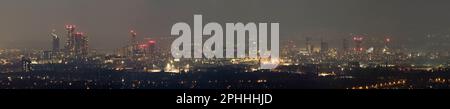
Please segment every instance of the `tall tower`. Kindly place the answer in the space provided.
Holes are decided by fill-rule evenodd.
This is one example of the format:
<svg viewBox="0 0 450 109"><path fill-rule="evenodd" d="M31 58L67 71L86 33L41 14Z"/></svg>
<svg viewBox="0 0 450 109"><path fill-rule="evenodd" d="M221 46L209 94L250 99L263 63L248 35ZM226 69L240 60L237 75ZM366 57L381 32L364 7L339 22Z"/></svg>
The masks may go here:
<svg viewBox="0 0 450 109"><path fill-rule="evenodd" d="M157 47L156 42L154 39L149 39L148 41L149 53L153 55L154 54L155 54L157 50L156 45Z"/></svg>
<svg viewBox="0 0 450 109"><path fill-rule="evenodd" d="M31 63L31 59L30 58L22 57L21 61L22 63L21 62L22 66L22 71L24 72L28 72L32 71Z"/></svg>
<svg viewBox="0 0 450 109"><path fill-rule="evenodd" d="M322 39L321 40L321 50L319 50L323 53L327 52L329 50L329 46L327 42L323 42L325 41Z"/></svg>
<svg viewBox="0 0 450 109"><path fill-rule="evenodd" d="M76 32L76 26L74 25L67 25L65 26L67 33L67 42L65 48L65 52L68 56L76 58L85 58L88 54L88 38L84 33L80 32Z"/></svg>
<svg viewBox="0 0 450 109"><path fill-rule="evenodd" d="M386 37L384 41L385 45L385 48L390 48L391 38L387 37Z"/></svg>
<svg viewBox="0 0 450 109"><path fill-rule="evenodd" d="M74 38L75 34L76 26L74 25L66 25L65 28L67 32L67 39L65 47L65 53L70 56L73 56L75 51L75 36Z"/></svg>
<svg viewBox="0 0 450 109"><path fill-rule="evenodd" d="M391 57L392 58L390 54L391 54L390 46L391 40L391 38L387 37L385 37L384 42L385 45L382 51L384 55L385 59L384 57L385 63L385 67L388 67L390 63L391 59L392 61Z"/></svg>
<svg viewBox="0 0 450 109"><path fill-rule="evenodd" d="M87 35L86 35L82 32L78 32L74 34L74 53L77 58L83 58L87 56L88 54L88 39Z"/></svg>
<svg viewBox="0 0 450 109"><path fill-rule="evenodd" d="M131 37L130 42L131 44L135 44L137 40L136 41L137 33L137 32L133 30L130 30L130 35L131 35L130 39Z"/></svg>
<svg viewBox="0 0 450 109"><path fill-rule="evenodd" d="M382 52L386 54L387 52L389 54L391 47L390 49L391 38L387 37L385 37L384 42L384 49L383 47Z"/></svg>
<svg viewBox="0 0 450 109"><path fill-rule="evenodd" d="M342 48L343 47L342 49L344 50L342 51L346 53L349 49L349 47L348 40L344 38L342 44L343 44Z"/></svg>
<svg viewBox="0 0 450 109"><path fill-rule="evenodd" d="M313 48L311 44L311 40L313 40L309 37L306 37L306 51L307 49L308 53L312 53L313 52Z"/></svg>
<svg viewBox="0 0 450 109"><path fill-rule="evenodd" d="M52 51L54 52L58 52L60 49L60 39L56 33L56 31L57 30L53 29L51 34L52 38Z"/></svg>
<svg viewBox="0 0 450 109"><path fill-rule="evenodd" d="M129 42L129 48L128 50L129 56L135 56L138 52L139 46L138 48L137 36L137 32L133 30L130 30L130 37L131 35Z"/></svg>
<svg viewBox="0 0 450 109"><path fill-rule="evenodd" d="M362 35L355 35L354 37L353 35L353 40L355 44L355 46L354 51L358 52L362 52L363 50L362 44L363 40L364 39Z"/></svg>

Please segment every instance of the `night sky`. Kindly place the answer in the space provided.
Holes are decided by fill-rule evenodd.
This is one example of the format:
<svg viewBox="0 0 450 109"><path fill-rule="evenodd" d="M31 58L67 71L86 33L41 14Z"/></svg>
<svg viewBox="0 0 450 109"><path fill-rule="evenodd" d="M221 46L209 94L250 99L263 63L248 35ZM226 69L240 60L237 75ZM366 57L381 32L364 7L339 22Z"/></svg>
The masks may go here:
<svg viewBox="0 0 450 109"><path fill-rule="evenodd" d="M328 34L309 36L317 39L321 38L330 41L332 46L338 47L340 43L333 40L341 39L350 33L367 33L374 37L381 37L388 34L398 41L404 39L418 40L430 33L444 33L450 31L450 1L446 0L0 0L0 48L29 48L50 49L51 45L50 31L56 29L59 35L64 37L64 24L77 24L80 31L86 32L90 36L91 48L102 50L111 50L124 45L129 35L128 31L132 29L136 30L140 37L163 37L170 36L170 30L172 25L178 22L187 22L192 24L193 14L203 14L204 23L213 21L223 24L229 22L280 22L281 40L296 40L300 44L306 34L317 32Z"/></svg>

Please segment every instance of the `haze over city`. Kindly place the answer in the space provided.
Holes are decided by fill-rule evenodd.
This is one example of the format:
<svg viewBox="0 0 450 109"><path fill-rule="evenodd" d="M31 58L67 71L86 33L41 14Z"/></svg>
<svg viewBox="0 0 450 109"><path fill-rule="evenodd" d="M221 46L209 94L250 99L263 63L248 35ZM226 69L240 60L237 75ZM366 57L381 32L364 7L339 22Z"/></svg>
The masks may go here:
<svg viewBox="0 0 450 109"><path fill-rule="evenodd" d="M232 22L280 22L280 36L282 40L294 40L298 46L304 46L305 37L312 37L316 44L321 38L330 43L330 47L340 48L341 41L333 41L348 37L350 33L367 34L371 37L381 37L390 36L397 42L394 46L419 47L417 43L430 34L447 34L450 30L450 15L444 10L450 10L449 1L439 0L375 0L300 0L296 1L290 0L277 1L267 0L248 0L244 1L236 0L166 0L162 1L158 0L40 0L36 3L29 0L1 0L0 5L0 48L12 48L47 49L51 48L51 39L50 34L53 29L64 39L65 34L64 25L69 24L76 24L80 31L84 31L89 35L91 48L110 51L125 44L129 35L128 30L133 29L139 32L139 38L152 37L163 37L170 36L170 28L174 23L182 21L192 23L194 14L203 14L206 22L213 21L221 23ZM446 46L439 46L445 49L449 49L448 43ZM437 39L427 41L443 41Z"/></svg>

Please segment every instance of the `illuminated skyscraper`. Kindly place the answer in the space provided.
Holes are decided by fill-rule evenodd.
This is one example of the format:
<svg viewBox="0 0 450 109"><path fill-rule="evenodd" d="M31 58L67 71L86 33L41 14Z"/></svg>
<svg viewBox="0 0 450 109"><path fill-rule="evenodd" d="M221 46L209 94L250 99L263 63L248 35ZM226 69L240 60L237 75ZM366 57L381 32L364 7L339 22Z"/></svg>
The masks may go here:
<svg viewBox="0 0 450 109"><path fill-rule="evenodd" d="M32 69L31 64L31 60L28 58L22 57L21 61L22 63L22 71L25 72L30 72Z"/></svg>
<svg viewBox="0 0 450 109"><path fill-rule="evenodd" d="M54 52L58 52L60 49L60 40L59 36L56 36L58 35L54 32L57 30L52 30L51 37L52 35L52 51Z"/></svg>
<svg viewBox="0 0 450 109"><path fill-rule="evenodd" d="M80 32L75 32L76 28L76 26L74 25L66 25L67 35L67 43L65 49L66 54L71 57L79 58L83 58L87 56L88 54L88 38L84 33Z"/></svg>
<svg viewBox="0 0 450 109"><path fill-rule="evenodd" d="M353 40L355 44L355 46L354 50L357 52L362 52L364 50L362 46L363 39L364 39L362 35L355 35L354 37L353 35Z"/></svg>
<svg viewBox="0 0 450 109"><path fill-rule="evenodd" d="M65 28L67 32L67 39L64 52L67 54L65 55L72 56L73 56L75 51L75 36L74 38L75 34L76 26L74 25L66 25Z"/></svg>
<svg viewBox="0 0 450 109"><path fill-rule="evenodd" d="M147 41L148 47L148 53L151 55L153 55L157 53L156 40L152 39L148 39Z"/></svg>
<svg viewBox="0 0 450 109"><path fill-rule="evenodd" d="M385 45L385 48L390 48L391 38L387 37L386 37L384 41Z"/></svg>
<svg viewBox="0 0 450 109"><path fill-rule="evenodd" d="M85 36L85 34L81 32L77 32L74 36L74 43L75 41L74 46L75 50L74 52L76 57L78 58L82 57L86 57L88 54L88 38L86 34Z"/></svg>
<svg viewBox="0 0 450 109"><path fill-rule="evenodd" d="M137 39L137 32L133 30L130 30L130 35L131 35L128 46L127 49L128 47L128 55L131 56L136 56L134 55L138 54L139 50L138 45L139 47Z"/></svg>

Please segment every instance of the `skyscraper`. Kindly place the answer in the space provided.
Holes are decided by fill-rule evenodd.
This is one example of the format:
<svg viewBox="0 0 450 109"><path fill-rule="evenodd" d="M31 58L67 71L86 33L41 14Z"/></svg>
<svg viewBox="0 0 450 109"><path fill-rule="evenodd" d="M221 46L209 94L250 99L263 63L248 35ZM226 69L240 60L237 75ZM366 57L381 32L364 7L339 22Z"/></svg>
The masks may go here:
<svg viewBox="0 0 450 109"><path fill-rule="evenodd" d="M55 32L57 30L52 30L51 37L52 35L52 51L54 52L58 52L60 49L60 39Z"/></svg>
<svg viewBox="0 0 450 109"><path fill-rule="evenodd" d="M148 51L149 54L152 55L156 54L157 52L156 53L157 49L156 40L152 39L147 39Z"/></svg>
<svg viewBox="0 0 450 109"><path fill-rule="evenodd" d="M354 50L357 52L362 52L363 50L362 44L363 40L364 39L362 35L355 35L354 37L353 35L353 40L355 44L355 46Z"/></svg>
<svg viewBox="0 0 450 109"><path fill-rule="evenodd" d="M31 63L31 59L24 57L22 57L21 61L22 67L22 71L25 72L30 72L32 70Z"/></svg>
<svg viewBox="0 0 450 109"><path fill-rule="evenodd" d="M385 46L384 44L385 48L390 48L391 38L387 37L386 37L384 41Z"/></svg>
<svg viewBox="0 0 450 109"><path fill-rule="evenodd" d="M131 36L129 42L129 44L127 48L128 50L127 49L128 53L127 52L128 56L135 56L138 52L138 45L137 36L137 32L133 30L130 30L130 34Z"/></svg>
<svg viewBox="0 0 450 109"><path fill-rule="evenodd" d="M88 38L86 34L85 36L85 34L81 32L77 32L76 34L75 32L74 39L74 46L75 52L74 50L75 57L80 58L86 57L88 54Z"/></svg>
<svg viewBox="0 0 450 109"><path fill-rule="evenodd" d="M310 37L306 37L306 51L307 49L308 53L312 53L313 52L313 48L311 44L311 38Z"/></svg>
<svg viewBox="0 0 450 109"><path fill-rule="evenodd" d="M321 50L319 50L323 53L327 52L329 49L328 43L323 41L323 39L321 39Z"/></svg>
<svg viewBox="0 0 450 109"><path fill-rule="evenodd" d="M342 45L343 44L342 48L343 46L342 50L343 48L343 52L347 52L348 49L349 51L349 47L348 40L344 38L343 41Z"/></svg>
<svg viewBox="0 0 450 109"><path fill-rule="evenodd" d="M66 25L67 34L67 38L68 38L65 50L65 52L69 57L82 58L86 57L88 54L88 38L84 33L80 32L75 32L76 28L76 26L74 25Z"/></svg>
<svg viewBox="0 0 450 109"><path fill-rule="evenodd" d="M74 55L75 48L74 44L75 42L74 37L75 39L74 35L76 28L76 26L74 25L66 25L65 30L66 28L67 34L67 41L66 43L64 52L67 54L65 55L72 56Z"/></svg>

